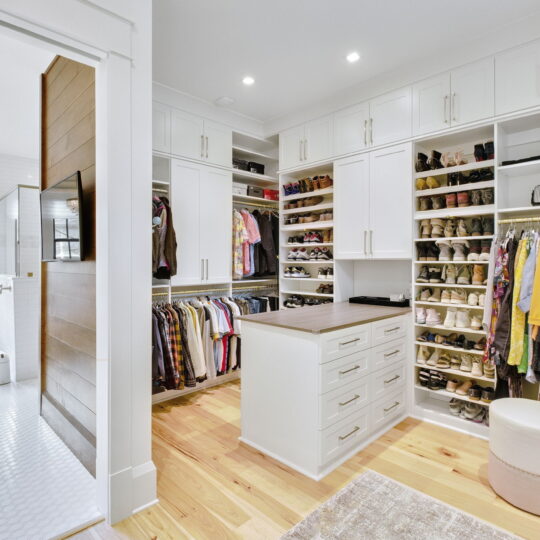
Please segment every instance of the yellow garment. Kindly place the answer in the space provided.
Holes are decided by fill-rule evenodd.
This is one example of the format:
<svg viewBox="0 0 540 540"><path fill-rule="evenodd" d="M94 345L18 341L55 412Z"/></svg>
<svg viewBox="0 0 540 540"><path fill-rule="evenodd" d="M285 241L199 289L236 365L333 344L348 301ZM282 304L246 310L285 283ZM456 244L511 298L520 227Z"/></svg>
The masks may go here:
<svg viewBox="0 0 540 540"><path fill-rule="evenodd" d="M530 309L529 314L529 323L536 326L540 326L540 248L538 252L536 270L534 280L533 290ZM535 337L533 333L533 339Z"/></svg>
<svg viewBox="0 0 540 540"><path fill-rule="evenodd" d="M521 286L523 271L528 255L527 243L529 239L522 239L519 243L516 259L514 279L514 286L512 300L512 314L511 327L510 348L507 363L510 365L520 365L523 352L525 327L526 321L526 315L517 305L519 301L520 297Z"/></svg>

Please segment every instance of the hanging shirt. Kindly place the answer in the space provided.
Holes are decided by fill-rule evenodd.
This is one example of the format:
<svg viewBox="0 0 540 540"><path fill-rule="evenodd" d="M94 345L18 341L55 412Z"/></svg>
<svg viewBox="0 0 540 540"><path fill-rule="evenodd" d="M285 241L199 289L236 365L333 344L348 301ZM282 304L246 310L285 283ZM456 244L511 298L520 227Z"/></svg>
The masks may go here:
<svg viewBox="0 0 540 540"><path fill-rule="evenodd" d="M233 254L232 252L233 264L233 279L237 280L242 279L244 270L243 261L243 247L245 242L248 242L248 234L243 217L237 210L233 210L233 239L232 246Z"/></svg>

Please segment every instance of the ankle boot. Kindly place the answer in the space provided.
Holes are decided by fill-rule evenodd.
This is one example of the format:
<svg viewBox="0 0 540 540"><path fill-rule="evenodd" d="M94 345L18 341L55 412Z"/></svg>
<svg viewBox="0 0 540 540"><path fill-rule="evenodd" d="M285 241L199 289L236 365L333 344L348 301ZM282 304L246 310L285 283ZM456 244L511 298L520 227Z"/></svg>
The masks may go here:
<svg viewBox="0 0 540 540"><path fill-rule="evenodd" d="M466 261L466 251L469 246L468 240L454 240L451 244L454 251L454 255L453 260L456 261Z"/></svg>
<svg viewBox="0 0 540 540"><path fill-rule="evenodd" d="M452 259L451 242L447 240L437 240L436 244L440 251L438 258L439 261L451 261Z"/></svg>
<svg viewBox="0 0 540 540"><path fill-rule="evenodd" d="M469 253L467 257L467 261L478 261L480 257L481 251L481 242L478 240L471 240L469 243Z"/></svg>
<svg viewBox="0 0 540 540"><path fill-rule="evenodd" d="M479 218L473 218L472 221L471 236L481 236L484 234L482 224L482 220Z"/></svg>
<svg viewBox="0 0 540 540"><path fill-rule="evenodd" d="M432 308L427 308L426 311L426 324L436 326L441 324L442 320L440 314L436 309Z"/></svg>
<svg viewBox="0 0 540 540"><path fill-rule="evenodd" d="M493 189L489 188L487 189L481 190L481 194L482 202L485 205L489 205L493 204L494 200L494 194Z"/></svg>
<svg viewBox="0 0 540 540"><path fill-rule="evenodd" d="M428 301L431 302L441 302L441 289L439 288L434 288L434 289L431 295L429 296Z"/></svg>
<svg viewBox="0 0 540 540"><path fill-rule="evenodd" d="M431 198L431 203L433 210L436 210L444 208L444 201L443 197L439 196L434 196L432 197Z"/></svg>
<svg viewBox="0 0 540 540"><path fill-rule="evenodd" d="M486 159L494 159L494 143L493 141L489 141L484 144Z"/></svg>
<svg viewBox="0 0 540 540"><path fill-rule="evenodd" d="M491 245L491 241L489 240L482 240L481 243L481 252L478 260L483 261L489 261L490 257Z"/></svg>
<svg viewBox="0 0 540 540"><path fill-rule="evenodd" d="M426 211L431 209L432 207L432 203L431 198L427 197L423 197L419 199L419 210L422 211Z"/></svg>
<svg viewBox="0 0 540 540"><path fill-rule="evenodd" d="M423 172L429 170L430 170L430 168L427 162L428 158L425 154L421 153L417 153L417 159L415 165L416 172Z"/></svg>
<svg viewBox="0 0 540 540"><path fill-rule="evenodd" d="M434 244L430 243L427 248L426 256L426 260L429 261L435 261L439 260L439 255L440 251L438 247Z"/></svg>
<svg viewBox="0 0 540 540"><path fill-rule="evenodd" d="M483 265L474 265L473 270L472 284L475 285L483 285L485 280L485 276L484 267Z"/></svg>
<svg viewBox="0 0 540 540"><path fill-rule="evenodd" d="M417 248L417 260L422 261L426 261L427 259L427 246L423 245L418 245Z"/></svg>
<svg viewBox="0 0 540 540"><path fill-rule="evenodd" d="M470 206L469 193L466 191L462 192L458 192L457 197L458 207L466 207Z"/></svg>
<svg viewBox="0 0 540 540"><path fill-rule="evenodd" d="M457 284L462 285L467 285L471 284L471 278L470 271L467 265L464 265L460 267L460 268L457 275Z"/></svg>
<svg viewBox="0 0 540 540"><path fill-rule="evenodd" d="M477 162L486 160L486 154L485 149L483 144L476 144L474 147L474 155L475 159Z"/></svg>
<svg viewBox="0 0 540 540"><path fill-rule="evenodd" d="M448 308L447 311L444 323L445 328L454 328L456 325L456 319L457 309L455 308Z"/></svg>
<svg viewBox="0 0 540 540"><path fill-rule="evenodd" d="M456 227L455 220L451 219L447 219L446 222L444 230L444 235L446 238L450 237L454 237L456 234Z"/></svg>
<svg viewBox="0 0 540 540"><path fill-rule="evenodd" d="M477 206L482 205L482 191L480 190L472 190L471 195L471 202L473 206Z"/></svg>
<svg viewBox="0 0 540 540"><path fill-rule="evenodd" d="M483 234L487 236L489 235L493 235L494 233L494 222L493 218L484 218L482 221Z"/></svg>
<svg viewBox="0 0 540 540"><path fill-rule="evenodd" d="M450 186L454 186L458 185L458 177L459 179L458 173L451 173L447 175L447 185Z"/></svg>
<svg viewBox="0 0 540 540"><path fill-rule="evenodd" d="M431 156L428 161L429 168L433 170L443 168L443 167L440 161L441 155L441 153L435 150L431 151Z"/></svg>
<svg viewBox="0 0 540 540"><path fill-rule="evenodd" d="M428 176L426 180L427 187L430 189L435 189L441 187L439 182L435 177L431 176Z"/></svg>
<svg viewBox="0 0 540 540"><path fill-rule="evenodd" d="M458 237L465 237L470 236L470 233L467 227L466 223L464 219L459 219L458 221L457 228L456 232Z"/></svg>
<svg viewBox="0 0 540 540"><path fill-rule="evenodd" d="M427 266L422 266L422 267L418 276L417 277L416 281L419 283L428 283L429 281L429 271Z"/></svg>

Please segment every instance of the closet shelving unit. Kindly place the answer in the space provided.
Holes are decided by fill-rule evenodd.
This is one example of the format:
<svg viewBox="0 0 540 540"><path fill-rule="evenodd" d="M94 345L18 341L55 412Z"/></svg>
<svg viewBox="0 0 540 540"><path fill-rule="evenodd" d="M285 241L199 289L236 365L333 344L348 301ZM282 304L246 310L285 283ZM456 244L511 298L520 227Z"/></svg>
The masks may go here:
<svg viewBox="0 0 540 540"><path fill-rule="evenodd" d="M493 159L476 162L474 158L474 144L496 140L494 125L493 124L440 136L416 141L414 156L421 152L429 156L432 150L447 152L463 151L467 164L423 172L414 172L412 180L413 188L415 235L413 250L415 258L412 262L413 302L413 318L417 307L438 309L443 322L448 308L455 308L468 311L470 316L476 315L481 317L483 308L479 306L460 305L417 300L422 289L463 289L467 292L484 293L487 288L483 285L438 284L417 282L417 276L423 266L441 268L445 265L451 264L459 268L464 265L472 272L473 264L483 264L487 277L488 263L480 261L421 261L416 259L417 248L427 242L435 242L436 238L421 238L421 222L425 219L464 219L470 228L472 218L492 218L496 227L497 203L497 160ZM445 345L419 341L415 339L426 331L442 335L456 333L465 335L468 340L477 341L486 337L486 331L461 328L448 328L443 325L414 324L413 331L415 336L413 357L413 410L415 416L486 438L489 434L487 425L467 420L451 414L449 408L449 399L456 398L464 402L471 401L489 409L489 404L443 390L432 390L419 384L418 374L420 369L429 369L445 373L447 377L462 380L470 379L483 386L496 386L496 380L483 377L473 377L470 373L459 370L442 369L415 362L419 346L427 346L431 351L438 350L441 354L445 352L451 355L470 355L474 358L482 358L483 351L463 349ZM494 190L494 204L420 211L419 201L421 197L439 196L443 197L447 194L488 188ZM494 173L494 179L485 181L452 186L447 186L447 175L458 172L468 175L471 171L488 168ZM434 189L416 190L416 179L434 176L442 186ZM493 240L493 235L484 235L464 238L469 240ZM457 240L463 238L453 237L446 240Z"/></svg>

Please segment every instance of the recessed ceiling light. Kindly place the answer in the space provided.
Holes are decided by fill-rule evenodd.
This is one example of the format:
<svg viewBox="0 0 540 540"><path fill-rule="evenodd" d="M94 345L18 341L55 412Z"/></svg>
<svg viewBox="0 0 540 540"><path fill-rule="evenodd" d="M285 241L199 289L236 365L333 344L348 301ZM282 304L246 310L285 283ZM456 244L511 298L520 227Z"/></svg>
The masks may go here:
<svg viewBox="0 0 540 540"><path fill-rule="evenodd" d="M253 77L249 76L245 76L242 81L244 85L250 86L254 84L255 81Z"/></svg>
<svg viewBox="0 0 540 540"><path fill-rule="evenodd" d="M360 58L360 56L358 52L355 51L350 53L346 56L346 58L349 63L353 63L357 62Z"/></svg>

